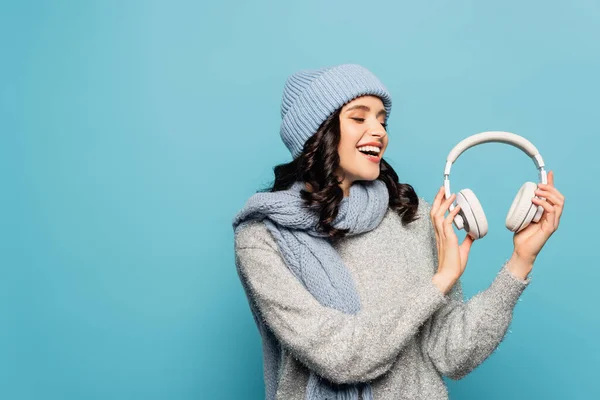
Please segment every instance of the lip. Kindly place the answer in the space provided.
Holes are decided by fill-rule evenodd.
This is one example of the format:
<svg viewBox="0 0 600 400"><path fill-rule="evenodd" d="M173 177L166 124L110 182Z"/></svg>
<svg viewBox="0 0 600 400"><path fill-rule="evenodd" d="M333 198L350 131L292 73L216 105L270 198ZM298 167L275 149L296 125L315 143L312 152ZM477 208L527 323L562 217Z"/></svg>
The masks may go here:
<svg viewBox="0 0 600 400"><path fill-rule="evenodd" d="M383 146L382 143L372 141L374 142L369 142L360 144L355 147L359 148L357 147L368 146L374 146L380 148L381 150Z"/></svg>
<svg viewBox="0 0 600 400"><path fill-rule="evenodd" d="M374 163L379 163L381 159L381 155L375 156L365 154L357 150L357 151L360 155L365 157L370 161Z"/></svg>

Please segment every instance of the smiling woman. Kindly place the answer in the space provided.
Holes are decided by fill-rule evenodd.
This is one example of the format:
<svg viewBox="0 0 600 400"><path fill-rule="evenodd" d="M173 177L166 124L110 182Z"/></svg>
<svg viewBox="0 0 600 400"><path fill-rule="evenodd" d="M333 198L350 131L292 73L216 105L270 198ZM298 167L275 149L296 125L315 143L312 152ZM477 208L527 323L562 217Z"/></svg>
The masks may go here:
<svg viewBox="0 0 600 400"><path fill-rule="evenodd" d="M328 234L331 239L343 237L344 233L331 225L337 215L341 200L350 195L350 189L354 182L379 180L387 185L389 206L397 212L405 224L412 222L418 205L418 199L416 193L410 184L399 182L398 176L392 167L383 158L388 142L388 136L385 127L387 113L380 111L384 107L381 98L371 95L362 95L350 101L327 117L314 134L306 140L301 153L291 162L274 167L275 178L273 186L265 190L273 192L289 189L294 182L304 181L306 191L301 194L307 205L315 208L321 217L317 229Z"/></svg>
<svg viewBox="0 0 600 400"><path fill-rule="evenodd" d="M400 182L395 170L383 158L389 140L386 129L391 106L391 97L381 82L367 70L357 65L343 65L311 78L313 71L301 71L289 77L285 85L282 112L281 137L295 157L291 162L274 167L274 185L262 191L276 192L289 189L296 182L304 182L304 190L300 193L307 206L313 207L320 216L317 229L327 234L332 240L342 237L349 231L335 228L332 224L338 214L341 201L350 195L350 188L356 182L369 182L378 180L386 184L388 205L401 217L403 225L414 221L418 203L416 192L410 184ZM332 83L327 79L339 79L337 87L331 93L340 93L340 85L343 81L348 91L342 98L326 97L330 94L317 93L320 84L327 90ZM315 109L301 110L299 105L312 96L330 102L330 109L319 108L317 102L313 105ZM314 115L324 115L322 122L316 125ZM304 92L299 91L303 84L307 86ZM312 133L310 124L315 127Z"/></svg>
<svg viewBox="0 0 600 400"><path fill-rule="evenodd" d="M440 261L437 254L459 254L456 237L440 241L429 218L434 208L407 183L400 183L396 172L383 158L389 142L387 124L391 108L391 96L383 85L370 71L358 65L344 64L335 67L300 71L290 76L285 84L281 109L282 119L280 135L294 158L291 162L274 167L275 178L272 187L254 194L234 218L236 268L263 343L264 378L267 399L322 400L334 398L357 399L447 399L449 394L441 376L460 379L486 359L501 341L511 320L513 308L528 282L514 277L504 265L488 289L464 303L459 276L439 272L457 270L461 260L447 256ZM436 213L446 213L450 202L434 203ZM469 242L460 251L468 250Z"/></svg>

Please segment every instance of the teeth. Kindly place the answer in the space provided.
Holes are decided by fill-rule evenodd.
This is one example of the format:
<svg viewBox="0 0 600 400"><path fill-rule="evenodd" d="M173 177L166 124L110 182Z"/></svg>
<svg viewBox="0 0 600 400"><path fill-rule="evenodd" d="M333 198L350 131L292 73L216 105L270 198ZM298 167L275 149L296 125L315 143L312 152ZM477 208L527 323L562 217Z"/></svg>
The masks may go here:
<svg viewBox="0 0 600 400"><path fill-rule="evenodd" d="M363 146L356 148L360 151L373 151L377 153L380 153L380 148L373 146Z"/></svg>

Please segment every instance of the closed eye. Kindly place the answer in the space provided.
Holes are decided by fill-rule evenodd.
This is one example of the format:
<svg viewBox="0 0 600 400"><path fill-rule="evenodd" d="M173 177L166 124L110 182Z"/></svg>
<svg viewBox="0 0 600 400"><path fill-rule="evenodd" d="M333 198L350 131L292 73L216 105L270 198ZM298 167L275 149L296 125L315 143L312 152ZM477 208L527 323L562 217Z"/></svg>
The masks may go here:
<svg viewBox="0 0 600 400"><path fill-rule="evenodd" d="M352 119L362 123L363 122L366 120L364 118L360 118L352 117L354 118L350 118ZM389 124L383 122L381 123L385 130L386 128L387 130L387 125Z"/></svg>

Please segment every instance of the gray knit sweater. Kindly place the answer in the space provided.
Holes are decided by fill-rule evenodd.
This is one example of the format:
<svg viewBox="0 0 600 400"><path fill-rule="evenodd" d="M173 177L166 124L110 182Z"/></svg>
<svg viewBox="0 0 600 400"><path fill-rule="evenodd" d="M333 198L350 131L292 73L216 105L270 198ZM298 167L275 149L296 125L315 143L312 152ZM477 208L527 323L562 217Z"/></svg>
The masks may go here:
<svg viewBox="0 0 600 400"><path fill-rule="evenodd" d="M375 400L424 399L431 400L448 399L448 392L442 376L459 380L485 360L501 342L510 324L514 307L531 278L523 280L511 274L504 263L487 289L464 301L459 280L446 296L432 282L432 276L437 270L437 253L434 229L429 216L430 204L419 196L418 220L404 227L395 211L389 209L379 226L372 231L344 238L334 246L351 272L361 301L361 310L354 316L319 304L287 268L275 241L262 221L253 221L238 229L235 239L235 262L247 297L253 301L261 316L280 344L278 377L277 382L264 382L277 388L276 399L303 400L310 368L334 383L370 381Z"/></svg>

